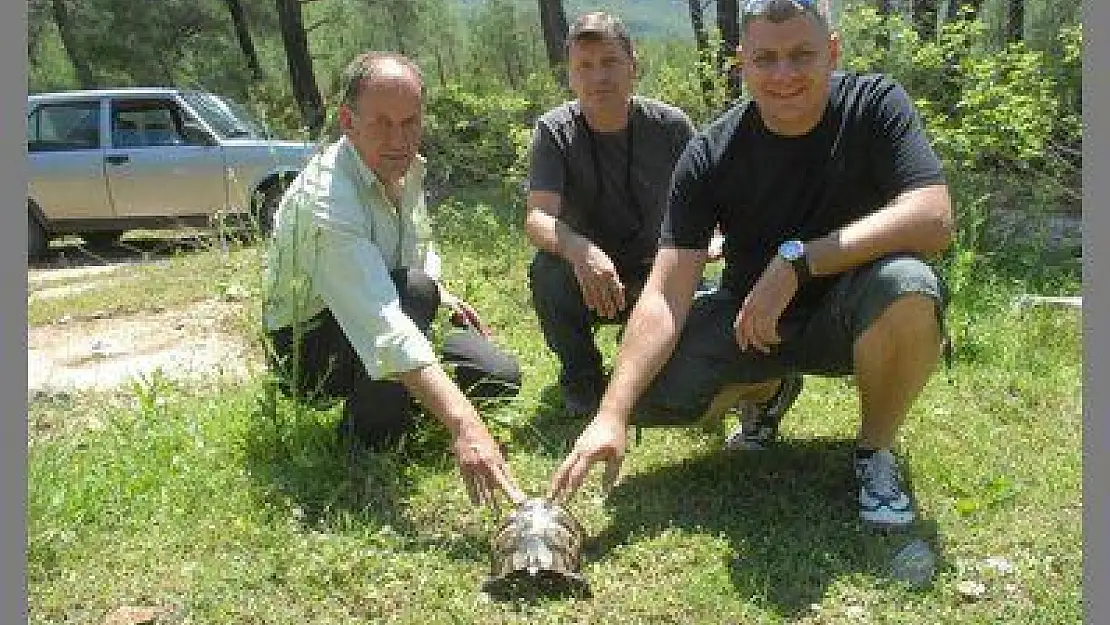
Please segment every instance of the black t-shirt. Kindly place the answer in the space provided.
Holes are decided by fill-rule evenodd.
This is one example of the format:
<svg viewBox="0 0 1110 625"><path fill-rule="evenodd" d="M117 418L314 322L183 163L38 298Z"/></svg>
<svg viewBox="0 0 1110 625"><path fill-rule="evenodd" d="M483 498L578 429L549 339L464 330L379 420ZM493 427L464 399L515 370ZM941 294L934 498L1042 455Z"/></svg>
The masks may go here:
<svg viewBox="0 0 1110 625"><path fill-rule="evenodd" d="M623 275L629 270L644 274L653 259L659 241L660 227L675 164L695 130L690 118L677 107L650 98L633 96L629 125L619 132L594 132L587 126L578 101L568 102L547 112L537 120L531 148L529 186L530 190L555 192L561 196L560 218L571 228L594 242L610 256Z"/></svg>
<svg viewBox="0 0 1110 625"><path fill-rule="evenodd" d="M780 137L765 127L753 102L742 100L692 139L676 166L669 205L662 223L660 245L704 250L718 222L725 236L723 286L742 297L750 290L785 239L814 240L879 209L905 191L945 181L941 165L927 139L917 113L904 89L886 76L837 72L832 76L829 101L822 119L809 133L798 137ZM836 276L821 276L802 286L783 317L806 316L827 291Z"/></svg>

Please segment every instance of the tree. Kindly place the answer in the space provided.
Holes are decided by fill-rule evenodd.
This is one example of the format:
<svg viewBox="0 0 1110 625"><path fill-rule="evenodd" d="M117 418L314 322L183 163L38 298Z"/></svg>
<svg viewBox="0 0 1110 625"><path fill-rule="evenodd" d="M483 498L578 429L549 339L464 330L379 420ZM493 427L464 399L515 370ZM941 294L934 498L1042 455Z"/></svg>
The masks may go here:
<svg viewBox="0 0 1110 625"><path fill-rule="evenodd" d="M732 70L729 60L734 58L739 44L739 7L738 0L717 0L717 8L716 15L718 29L722 38L720 51L718 57L718 73L728 75L729 97L734 99L740 96L741 90L741 84L739 73Z"/></svg>
<svg viewBox="0 0 1110 625"><path fill-rule="evenodd" d="M704 6L701 0L688 0L691 23L694 35L697 52L700 63L697 68L704 99L707 108L713 108L712 96L713 84L710 76L705 74L711 57L709 47L709 43L704 21Z"/></svg>
<svg viewBox="0 0 1110 625"><path fill-rule="evenodd" d="M961 7L967 7L971 10L970 18L974 19L978 17L981 11L983 0L948 0L946 17L946 21L952 21L958 19Z"/></svg>
<svg viewBox="0 0 1110 625"><path fill-rule="evenodd" d="M74 21L71 17L69 2L65 0L52 0L53 17L57 27L62 44L74 68L81 87L87 89L95 88L97 83L88 60L84 56L75 31Z"/></svg>
<svg viewBox="0 0 1110 625"><path fill-rule="evenodd" d="M315 77L299 0L276 0L281 34L286 56L292 90L300 111L302 120L311 135L315 135L323 126L325 117L322 100Z"/></svg>
<svg viewBox="0 0 1110 625"><path fill-rule="evenodd" d="M245 12L241 0L225 0L233 21L238 41L252 76L256 79L261 79L263 75L247 23Z"/></svg>
<svg viewBox="0 0 1110 625"><path fill-rule="evenodd" d="M939 7L937 0L912 0L911 8L914 27L916 31L922 40L930 40L935 38Z"/></svg>
<svg viewBox="0 0 1110 625"><path fill-rule="evenodd" d="M1024 0L1009 0L1008 7L1006 25L1006 42L1018 42L1024 40L1025 4Z"/></svg>
<svg viewBox="0 0 1110 625"><path fill-rule="evenodd" d="M566 68L566 37L569 27L562 0L538 0L538 5L541 27L543 33L549 65L557 74L560 82L563 86L567 86Z"/></svg>

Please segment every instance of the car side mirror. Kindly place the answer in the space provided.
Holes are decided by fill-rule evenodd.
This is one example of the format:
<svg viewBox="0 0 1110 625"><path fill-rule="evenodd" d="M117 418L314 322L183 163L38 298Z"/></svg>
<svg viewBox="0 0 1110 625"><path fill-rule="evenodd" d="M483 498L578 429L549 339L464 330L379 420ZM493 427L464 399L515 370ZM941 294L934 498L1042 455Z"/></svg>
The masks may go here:
<svg viewBox="0 0 1110 625"><path fill-rule="evenodd" d="M196 145L213 146L218 144L210 134L195 121L185 121L182 125L182 132L185 142L190 145Z"/></svg>

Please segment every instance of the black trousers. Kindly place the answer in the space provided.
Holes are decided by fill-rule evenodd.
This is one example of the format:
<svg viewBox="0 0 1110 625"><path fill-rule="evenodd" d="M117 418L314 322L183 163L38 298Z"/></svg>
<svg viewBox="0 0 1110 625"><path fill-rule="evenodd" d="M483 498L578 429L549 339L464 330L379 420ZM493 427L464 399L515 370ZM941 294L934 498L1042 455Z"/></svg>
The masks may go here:
<svg viewBox="0 0 1110 625"><path fill-rule="evenodd" d="M270 333L276 359L271 358L271 368L277 373L285 394L311 400L345 399L342 429L369 446L391 443L412 426L416 409L415 401L400 382L371 379L357 353L330 310L326 309L298 328L286 327ZM519 392L521 377L518 361L479 333L468 329L457 329L443 339L441 361L464 393L474 401L513 397ZM420 270L409 269L392 273L403 310L428 337L440 301L436 283Z"/></svg>
<svg viewBox="0 0 1110 625"><path fill-rule="evenodd" d="M650 267L646 265L621 272L621 277L628 291L626 308L614 319L603 318L588 308L583 299L580 286L570 264L561 258L544 251L537 251L529 267L530 287L533 305L547 346L558 358L561 364L560 383L570 383L583 379L598 381L602 380L602 356L596 342L594 332L600 325L613 324L624 325L645 283Z"/></svg>

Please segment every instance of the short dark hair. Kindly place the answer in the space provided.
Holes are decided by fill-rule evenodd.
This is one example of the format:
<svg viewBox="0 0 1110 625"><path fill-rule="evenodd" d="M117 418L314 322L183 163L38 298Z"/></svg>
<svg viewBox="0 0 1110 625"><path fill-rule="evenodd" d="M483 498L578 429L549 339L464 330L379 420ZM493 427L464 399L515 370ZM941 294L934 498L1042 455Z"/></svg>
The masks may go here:
<svg viewBox="0 0 1110 625"><path fill-rule="evenodd" d="M741 36L746 34L748 25L755 19L765 19L773 23L780 23L798 16L808 15L814 18L827 34L830 30L830 24L827 16L817 0L747 0L741 10L739 28Z"/></svg>
<svg viewBox="0 0 1110 625"><path fill-rule="evenodd" d="M616 40L630 57L634 55L632 41L626 27L620 19L607 13L598 11L586 13L579 16L569 28L566 44L566 51L568 55L571 44L580 41L593 41Z"/></svg>
<svg viewBox="0 0 1110 625"><path fill-rule="evenodd" d="M344 70L341 77L341 103L355 111L358 99L364 88L367 79L374 78L384 63L388 61L396 62L410 70L418 78L423 95L423 77L419 66L413 61L404 55L392 52L371 51L359 54L350 62Z"/></svg>

